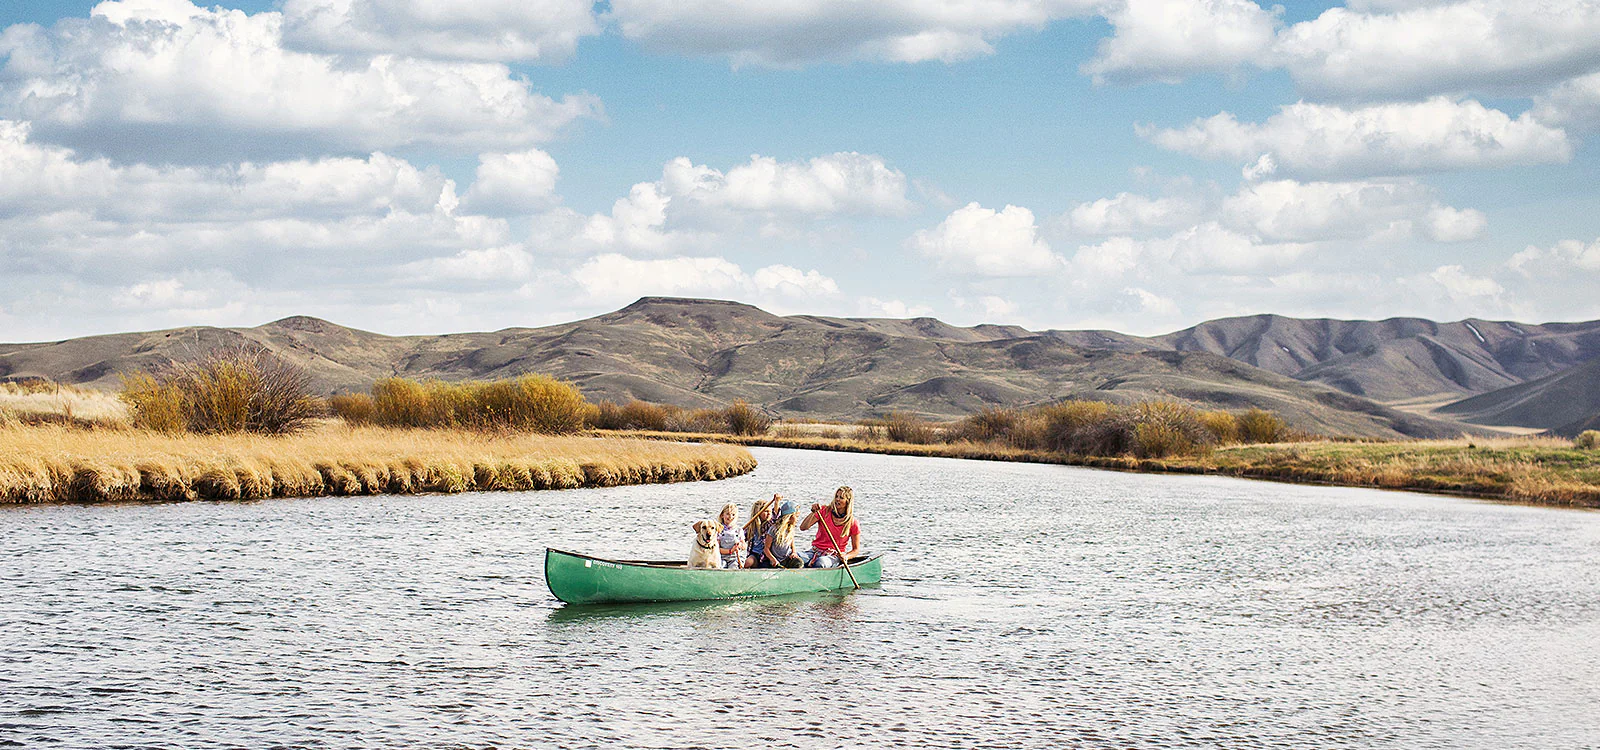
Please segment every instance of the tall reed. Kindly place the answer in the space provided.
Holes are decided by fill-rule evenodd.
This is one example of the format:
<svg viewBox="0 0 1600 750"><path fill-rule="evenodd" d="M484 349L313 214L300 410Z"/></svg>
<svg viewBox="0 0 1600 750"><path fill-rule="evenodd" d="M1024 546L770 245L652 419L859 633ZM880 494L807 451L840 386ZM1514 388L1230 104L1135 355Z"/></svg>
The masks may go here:
<svg viewBox="0 0 1600 750"><path fill-rule="evenodd" d="M56 383L41 379L31 379L26 381L0 383L0 423L45 424L59 424L84 428L127 428L130 422L130 409L116 394Z"/></svg>
<svg viewBox="0 0 1600 750"><path fill-rule="evenodd" d="M87 502L138 500L247 499L300 496L550 489L719 479L748 472L756 466L747 449L729 445L689 444L615 438L486 433L455 430L348 427L332 424L291 436L170 434L138 430L88 431L52 426L0 426L0 503Z"/></svg>
<svg viewBox="0 0 1600 750"><path fill-rule="evenodd" d="M661 432L716 433L747 435L765 434L773 423L773 418L742 399L723 409L687 409L669 404L657 404L635 399L621 405L610 402L601 402L588 409L587 427L604 430L636 430Z"/></svg>
<svg viewBox="0 0 1600 750"><path fill-rule="evenodd" d="M335 397L329 400L330 410L350 424L410 428L451 428L563 434L581 430L590 407L577 389L570 384L542 375L527 375L511 379L494 381L447 382L436 380L419 381L396 377L379 380L372 386L370 395L358 394Z"/></svg>

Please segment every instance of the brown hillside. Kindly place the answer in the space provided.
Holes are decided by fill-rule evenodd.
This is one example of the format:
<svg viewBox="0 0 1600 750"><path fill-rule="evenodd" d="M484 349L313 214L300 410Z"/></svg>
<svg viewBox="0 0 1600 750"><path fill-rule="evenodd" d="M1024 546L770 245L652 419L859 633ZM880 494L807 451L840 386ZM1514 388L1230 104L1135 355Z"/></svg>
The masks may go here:
<svg viewBox="0 0 1600 750"><path fill-rule="evenodd" d="M1326 433L1383 437L1457 435L1461 424L1409 415L1317 382L1305 382L1250 364L1247 358L1282 366L1259 351L1295 328L1279 321L1272 336L1250 338L1241 321L1157 339L1146 339L1108 331L1034 332L1007 326L956 327L928 318L908 320L777 316L748 305L720 301L644 298L626 308L593 318L542 328L514 328L495 332L393 337L347 328L314 318L294 317L246 329L191 328L84 338L45 344L0 345L0 377L38 376L100 388L115 388L121 375L172 359L189 360L214 347L250 343L264 346L307 368L325 392L362 390L379 378L395 374L451 380L507 377L530 372L548 373L576 382L590 398L618 401L635 398L695 407L723 405L741 398L785 416L854 420L901 409L933 418L954 418L988 406L1025 406L1071 397L1124 401L1171 396L1218 408L1264 407L1279 412L1297 427Z"/></svg>
<svg viewBox="0 0 1600 750"><path fill-rule="evenodd" d="M1535 325L1472 319L1445 324L1417 318L1395 318L1379 321L1349 321L1325 319L1294 319L1271 314L1211 321L1155 339L1167 347L1185 351L1209 351L1302 380L1323 383L1344 391L1386 402L1442 395L1456 398L1481 393L1553 374L1600 355L1600 321Z"/></svg>
<svg viewBox="0 0 1600 750"><path fill-rule="evenodd" d="M1490 425L1513 425L1551 429L1563 434L1580 432L1590 422L1590 418L1600 415L1600 358L1552 375L1458 401L1440 408L1438 412L1466 421Z"/></svg>

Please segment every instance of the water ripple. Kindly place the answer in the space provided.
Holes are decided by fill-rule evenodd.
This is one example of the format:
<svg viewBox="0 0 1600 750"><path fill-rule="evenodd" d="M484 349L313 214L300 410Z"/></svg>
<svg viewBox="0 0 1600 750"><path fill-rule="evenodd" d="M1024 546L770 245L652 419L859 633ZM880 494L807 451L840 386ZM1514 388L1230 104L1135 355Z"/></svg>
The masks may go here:
<svg viewBox="0 0 1600 750"><path fill-rule="evenodd" d="M1173 748L1600 747L1600 515L1361 490L1301 487L1209 477L1156 477L1056 467L758 449L759 471L727 482L541 493L0 509L0 746L378 748L835 746ZM636 557L680 556L685 521L780 489L801 502L824 498L837 483L855 486L870 545L891 550L882 587L858 593L725 603L567 608L549 598L540 575L545 545Z"/></svg>

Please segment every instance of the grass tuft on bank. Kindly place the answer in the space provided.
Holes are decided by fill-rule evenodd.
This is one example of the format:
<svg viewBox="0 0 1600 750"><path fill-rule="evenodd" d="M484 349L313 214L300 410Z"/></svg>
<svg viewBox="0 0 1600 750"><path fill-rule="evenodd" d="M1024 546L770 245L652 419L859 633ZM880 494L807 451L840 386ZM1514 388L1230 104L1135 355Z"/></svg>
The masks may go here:
<svg viewBox="0 0 1600 750"><path fill-rule="evenodd" d="M0 425L37 425L52 424L91 429L121 429L129 426L130 415L128 407L116 394L86 389L40 380L15 383L0 383Z"/></svg>
<svg viewBox="0 0 1600 750"><path fill-rule="evenodd" d="M681 440L688 438L745 445L897 455L1047 463L1155 473L1213 474L1290 482L1457 494L1497 500L1557 506L1600 507L1600 451L1582 449L1565 439L1535 437L1389 442L1300 441L1287 443L1224 446L1199 454L1145 458L1130 454L1099 456L1020 448L998 442L908 443L875 438L835 437L832 429L820 434L786 433L780 428L775 435L759 436L633 432L616 434L643 438Z"/></svg>
<svg viewBox="0 0 1600 750"><path fill-rule="evenodd" d="M34 426L13 423L0 428L0 503L216 500L234 500L331 495L446 493L479 490L537 490L722 479L751 471L756 462L747 450L733 445L688 444L618 438L482 433L473 431L421 429L402 430L329 424L290 436L174 434L137 430L81 430L56 425Z"/></svg>

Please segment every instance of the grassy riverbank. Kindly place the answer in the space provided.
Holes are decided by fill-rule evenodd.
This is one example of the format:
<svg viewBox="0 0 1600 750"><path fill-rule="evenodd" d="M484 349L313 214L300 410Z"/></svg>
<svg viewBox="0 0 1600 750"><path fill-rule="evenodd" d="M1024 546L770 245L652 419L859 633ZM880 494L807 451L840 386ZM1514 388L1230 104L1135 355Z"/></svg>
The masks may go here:
<svg viewBox="0 0 1600 750"><path fill-rule="evenodd" d="M1224 447L1194 455L1160 458L1082 456L979 443L919 444L808 436L736 436L719 434L685 435L681 433L630 432L618 433L641 438L682 440L688 438L746 445L904 455L1050 463L1147 472L1214 474L1293 482L1460 494L1490 499L1563 506L1600 507L1600 451L1576 449L1570 441L1537 437L1463 440L1386 442L1345 442L1315 441Z"/></svg>
<svg viewBox="0 0 1600 750"><path fill-rule="evenodd" d="M719 479L750 472L756 465L748 451L734 445L694 445L612 436L497 435L458 430L409 430L346 426L332 422L293 436L167 434L131 429L80 430L56 425L12 424L0 427L0 504L147 500L244 499L338 495L551 489Z"/></svg>

